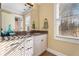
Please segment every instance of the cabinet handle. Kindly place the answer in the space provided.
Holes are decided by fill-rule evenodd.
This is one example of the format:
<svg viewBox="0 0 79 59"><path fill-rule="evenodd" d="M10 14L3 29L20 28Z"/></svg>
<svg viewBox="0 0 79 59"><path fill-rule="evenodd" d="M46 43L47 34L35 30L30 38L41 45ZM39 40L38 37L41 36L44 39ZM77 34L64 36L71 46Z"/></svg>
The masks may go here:
<svg viewBox="0 0 79 59"><path fill-rule="evenodd" d="M26 40L29 41L31 40Z"/></svg>
<svg viewBox="0 0 79 59"><path fill-rule="evenodd" d="M33 47L28 48L31 49Z"/></svg>
<svg viewBox="0 0 79 59"><path fill-rule="evenodd" d="M21 47L19 50L23 49L25 47Z"/></svg>
<svg viewBox="0 0 79 59"><path fill-rule="evenodd" d="M23 37L20 38L23 39Z"/></svg>
<svg viewBox="0 0 79 59"><path fill-rule="evenodd" d="M42 39L41 41L43 41Z"/></svg>
<svg viewBox="0 0 79 59"><path fill-rule="evenodd" d="M26 41L31 41L32 39L28 40Z"/></svg>
<svg viewBox="0 0 79 59"><path fill-rule="evenodd" d="M24 48L23 46L22 48Z"/></svg>
<svg viewBox="0 0 79 59"><path fill-rule="evenodd" d="M32 47L28 48L25 50L28 50L32 48Z"/></svg>
<svg viewBox="0 0 79 59"><path fill-rule="evenodd" d="M29 50L29 48L25 49L28 50Z"/></svg>

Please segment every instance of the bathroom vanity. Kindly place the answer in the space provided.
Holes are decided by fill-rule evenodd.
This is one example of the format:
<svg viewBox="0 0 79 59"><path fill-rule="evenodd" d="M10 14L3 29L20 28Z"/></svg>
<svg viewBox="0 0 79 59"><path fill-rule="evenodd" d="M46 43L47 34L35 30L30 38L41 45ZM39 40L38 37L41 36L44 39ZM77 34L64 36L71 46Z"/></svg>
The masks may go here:
<svg viewBox="0 0 79 59"><path fill-rule="evenodd" d="M28 34L24 35L23 34L21 35L9 37L11 38L9 39L14 38L11 40L6 40L8 41L5 40L1 42L0 43L0 56L34 56L39 55L45 51L47 47L47 33L41 33L43 32L40 33L36 32L32 32L29 36Z"/></svg>

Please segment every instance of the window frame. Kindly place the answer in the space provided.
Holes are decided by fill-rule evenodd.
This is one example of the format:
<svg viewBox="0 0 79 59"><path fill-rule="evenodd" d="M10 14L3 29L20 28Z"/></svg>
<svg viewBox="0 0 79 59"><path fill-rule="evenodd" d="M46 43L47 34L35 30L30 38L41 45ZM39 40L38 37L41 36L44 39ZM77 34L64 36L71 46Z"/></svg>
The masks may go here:
<svg viewBox="0 0 79 59"><path fill-rule="evenodd" d="M54 5L54 38L55 40L66 41L67 42L79 44L79 37L66 36L60 35L57 34L57 23L56 22L58 18L55 17L59 14L59 10L58 11L59 7L59 4L57 3L55 4ZM58 13L56 13L57 11Z"/></svg>

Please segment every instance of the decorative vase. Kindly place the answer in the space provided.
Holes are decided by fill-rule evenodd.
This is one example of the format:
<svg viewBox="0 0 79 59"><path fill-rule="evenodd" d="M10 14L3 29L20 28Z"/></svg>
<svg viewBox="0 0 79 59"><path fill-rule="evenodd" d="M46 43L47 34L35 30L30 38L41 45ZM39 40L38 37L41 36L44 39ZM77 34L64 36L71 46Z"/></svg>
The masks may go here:
<svg viewBox="0 0 79 59"><path fill-rule="evenodd" d="M32 28L35 29L35 22L33 20Z"/></svg>
<svg viewBox="0 0 79 59"><path fill-rule="evenodd" d="M47 18L45 18L44 25L43 29L44 27L44 29L48 29L48 22Z"/></svg>

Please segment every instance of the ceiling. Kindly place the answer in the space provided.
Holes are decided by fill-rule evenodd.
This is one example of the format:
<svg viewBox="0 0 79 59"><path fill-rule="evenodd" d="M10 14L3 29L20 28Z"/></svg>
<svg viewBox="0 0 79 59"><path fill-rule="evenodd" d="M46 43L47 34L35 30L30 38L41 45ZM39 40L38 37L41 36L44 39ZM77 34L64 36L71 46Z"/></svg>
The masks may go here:
<svg viewBox="0 0 79 59"><path fill-rule="evenodd" d="M29 8L28 4L26 7L25 4L26 3L2 3L1 5L1 9L11 12L20 14L24 14L28 12L30 10L32 9L30 8Z"/></svg>

